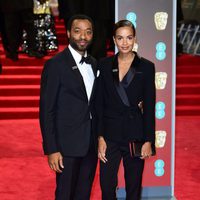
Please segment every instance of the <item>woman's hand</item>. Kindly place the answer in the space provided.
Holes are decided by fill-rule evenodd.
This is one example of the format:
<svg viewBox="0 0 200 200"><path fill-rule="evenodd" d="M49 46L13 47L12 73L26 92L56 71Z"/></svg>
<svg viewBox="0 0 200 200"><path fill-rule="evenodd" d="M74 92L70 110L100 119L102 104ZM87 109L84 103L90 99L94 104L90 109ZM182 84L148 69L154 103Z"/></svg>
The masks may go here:
<svg viewBox="0 0 200 200"><path fill-rule="evenodd" d="M101 136L99 136L98 141L98 157L102 162L106 163L107 161L106 156L105 158L107 146L105 141L103 137Z"/></svg>
<svg viewBox="0 0 200 200"><path fill-rule="evenodd" d="M141 159L143 159L151 157L152 153L151 142L145 142L142 147L141 154L142 155Z"/></svg>

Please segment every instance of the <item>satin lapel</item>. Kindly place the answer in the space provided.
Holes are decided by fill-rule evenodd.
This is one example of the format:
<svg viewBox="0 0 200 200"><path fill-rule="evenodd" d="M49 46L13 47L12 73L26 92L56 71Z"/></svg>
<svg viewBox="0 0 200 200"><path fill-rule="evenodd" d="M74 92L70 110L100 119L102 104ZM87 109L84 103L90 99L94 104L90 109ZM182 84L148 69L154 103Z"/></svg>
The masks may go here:
<svg viewBox="0 0 200 200"><path fill-rule="evenodd" d="M119 82L119 76L118 59L118 55L117 53L114 57L112 65L112 69L113 83L113 87L116 95L120 101L120 102L124 103L121 98L117 90L119 89L117 89ZM128 87L134 78L135 72L135 71L140 63L140 58L136 53L134 61L132 62L130 71L129 73L131 74L126 74L124 78L127 78L127 80L125 80L123 79L121 83L123 84L123 80L125 83L124 83L126 87Z"/></svg>
<svg viewBox="0 0 200 200"><path fill-rule="evenodd" d="M81 88L84 95L87 101L88 101L87 95L84 82L83 79L83 78L79 70L77 65L76 64L75 60L74 60L72 55L69 49L67 47L65 50L67 56L66 61L67 59L67 67L68 65L71 69L73 75L74 73L75 78L76 76L77 81L79 81L80 82L82 87Z"/></svg>
<svg viewBox="0 0 200 200"><path fill-rule="evenodd" d="M90 100L91 102L94 96L96 85L97 71L96 61L92 58L92 64L91 64L94 75L94 81L92 90Z"/></svg>
<svg viewBox="0 0 200 200"><path fill-rule="evenodd" d="M117 82L118 84L119 80L119 75L118 60L118 54L116 54L113 59L112 64L112 74L114 82Z"/></svg>
<svg viewBox="0 0 200 200"><path fill-rule="evenodd" d="M140 59L138 55L136 54L135 53L135 57L132 63L131 64L130 68L126 74L121 82L123 86L123 87L127 88L133 80L136 73L136 70L140 64Z"/></svg>
<svg viewBox="0 0 200 200"><path fill-rule="evenodd" d="M118 60L118 52L114 57L112 63L112 69L110 70L112 70L111 74L112 72L113 82L112 84L113 90L116 96L119 101L119 102L123 103L120 96L119 96L116 86L116 84L119 84L119 75Z"/></svg>

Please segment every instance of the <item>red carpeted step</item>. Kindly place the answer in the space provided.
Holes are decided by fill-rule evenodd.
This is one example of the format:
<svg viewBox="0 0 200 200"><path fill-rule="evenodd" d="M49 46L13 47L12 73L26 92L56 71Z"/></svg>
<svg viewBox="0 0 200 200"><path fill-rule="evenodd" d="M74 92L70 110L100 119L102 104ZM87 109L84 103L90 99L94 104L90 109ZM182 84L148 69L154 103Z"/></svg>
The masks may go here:
<svg viewBox="0 0 200 200"><path fill-rule="evenodd" d="M179 84L186 84L184 83L188 84L186 83L196 84L200 84L200 74L177 74L176 79L176 83Z"/></svg>
<svg viewBox="0 0 200 200"><path fill-rule="evenodd" d="M198 106L200 103L200 94L196 94L194 95L177 95L176 98L176 106L186 105L186 106L190 105L194 105Z"/></svg>
<svg viewBox="0 0 200 200"><path fill-rule="evenodd" d="M57 34L59 34L59 37L64 35L67 36L66 32L64 28L60 29L57 29Z"/></svg>
<svg viewBox="0 0 200 200"><path fill-rule="evenodd" d="M3 66L2 73L2 75L40 75L42 71L43 67L44 66Z"/></svg>
<svg viewBox="0 0 200 200"><path fill-rule="evenodd" d="M56 22L55 25L56 30L58 30L60 28L61 29L65 29L64 22L65 21L61 22Z"/></svg>
<svg viewBox="0 0 200 200"><path fill-rule="evenodd" d="M176 115L181 116L179 115L184 116L199 116L200 114L200 106L177 106L176 109Z"/></svg>
<svg viewBox="0 0 200 200"><path fill-rule="evenodd" d="M46 61L46 58L45 60L43 59L33 59L33 60L21 58L19 60L14 62L14 61L7 59L2 59L2 66L31 66L36 65L34 66L40 65L40 66L42 65L43 66Z"/></svg>
<svg viewBox="0 0 200 200"><path fill-rule="evenodd" d="M59 38L58 41L59 44L67 45L67 40L66 35L65 37Z"/></svg>
<svg viewBox="0 0 200 200"><path fill-rule="evenodd" d="M179 115L184 116L182 115L188 116L192 116L196 115L200 116L200 56L184 55L183 55L177 58L177 60L176 75L177 73L176 80L176 115L179 116Z"/></svg>
<svg viewBox="0 0 200 200"><path fill-rule="evenodd" d="M8 85L24 84L28 85L35 84L33 85L37 84L40 84L40 77L42 76L38 75L1 75L0 78L0 85L6 85L10 84Z"/></svg>
<svg viewBox="0 0 200 200"><path fill-rule="evenodd" d="M0 108L0 120L3 119L37 119L39 115L39 108L23 108L25 107L21 108L20 107L18 108Z"/></svg>
<svg viewBox="0 0 200 200"><path fill-rule="evenodd" d="M200 64L200 56L195 56L187 54L185 54L183 55L178 57L176 63L178 66L186 65L191 66L199 66Z"/></svg>
<svg viewBox="0 0 200 200"><path fill-rule="evenodd" d="M200 84L179 84L177 85L176 86L176 94L200 94Z"/></svg>
<svg viewBox="0 0 200 200"><path fill-rule="evenodd" d="M0 85L0 96L36 96L40 94L40 85L4 85Z"/></svg>
<svg viewBox="0 0 200 200"><path fill-rule="evenodd" d="M45 62L57 53L56 51L52 52L48 52L48 55L41 59L34 58L29 57L25 54L20 52L19 55L19 60L15 62L5 57L2 46L1 44L0 49L1 59L3 67L2 73L0 76L0 119L38 119L39 104L40 82L41 72L43 68ZM56 20L56 27L58 36L59 46L59 51L62 51L67 45L67 38L64 25L62 20Z"/></svg>
<svg viewBox="0 0 200 200"><path fill-rule="evenodd" d="M8 107L12 108L10 107L38 107L39 105L39 96L0 96L0 107L4 107L4 108Z"/></svg>
<svg viewBox="0 0 200 200"><path fill-rule="evenodd" d="M5 66L43 66L45 62L51 58L53 56L59 52L57 51L52 51L54 52L49 52L47 53L49 54L44 57L40 59L39 59L32 57L28 57L27 55L23 54L20 53L19 56L19 60L14 62L14 61L11 60L5 57L5 55L4 53L1 57L2 65ZM62 51L65 47L66 49L67 44L65 43L63 44L59 44L59 51Z"/></svg>
<svg viewBox="0 0 200 200"><path fill-rule="evenodd" d="M200 74L200 66L196 65L197 66L186 65L182 65L184 66L177 66L176 71L177 74Z"/></svg>
<svg viewBox="0 0 200 200"><path fill-rule="evenodd" d="M5 55L1 56L2 60L2 65L5 66L33 66L33 65L35 66L40 65L38 66L43 66L46 61L52 57L52 55L55 55L56 53L57 52L53 52L47 56L44 57L39 59L38 58L30 57L25 56L27 55L19 54L19 60L17 61L13 61L7 58L5 58Z"/></svg>

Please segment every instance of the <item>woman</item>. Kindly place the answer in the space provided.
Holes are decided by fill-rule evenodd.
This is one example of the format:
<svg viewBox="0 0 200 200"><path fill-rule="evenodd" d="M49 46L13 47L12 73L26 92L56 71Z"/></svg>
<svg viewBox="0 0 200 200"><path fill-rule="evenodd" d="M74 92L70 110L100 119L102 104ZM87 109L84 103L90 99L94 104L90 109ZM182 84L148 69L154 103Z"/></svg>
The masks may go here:
<svg viewBox="0 0 200 200"><path fill-rule="evenodd" d="M144 167L144 159L150 157L152 153L151 147L155 140L155 116L154 112L155 106L155 81L154 83L155 71L154 64L146 59L138 57L137 53L132 51L135 41L135 29L132 23L127 20L122 20L115 24L113 38L119 52L115 56L111 57L105 58L99 62L100 70L100 74L98 84L97 97L97 101L98 136L98 156L101 161L100 164L100 181L102 192L102 200L111 200L116 199L117 175L121 159L123 158L123 164L125 172L126 194L126 200L139 200L141 193L142 175ZM133 141L144 141L141 151L141 157L132 157L130 151L129 144Z"/></svg>

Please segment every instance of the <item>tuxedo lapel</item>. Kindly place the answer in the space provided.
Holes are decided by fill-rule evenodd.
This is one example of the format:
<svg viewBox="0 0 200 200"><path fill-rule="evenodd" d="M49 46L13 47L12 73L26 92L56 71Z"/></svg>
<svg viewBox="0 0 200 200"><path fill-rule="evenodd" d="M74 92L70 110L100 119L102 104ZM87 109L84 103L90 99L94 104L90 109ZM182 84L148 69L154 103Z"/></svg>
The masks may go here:
<svg viewBox="0 0 200 200"><path fill-rule="evenodd" d="M129 101L127 97L124 89L122 85L122 82L119 81L119 70L118 57L118 53L113 57L112 64L112 69L111 67L112 73L112 77L113 79L112 86L114 93L115 94L117 99L118 99L120 103L122 103L126 105L129 105Z"/></svg>
<svg viewBox="0 0 200 200"><path fill-rule="evenodd" d="M117 54L113 57L112 64L112 69L111 67L112 72L111 70L113 80L111 84L112 84L113 91L116 97L119 101L121 103L123 103L120 96L119 96L116 86L117 85L119 84L119 74L118 59L118 54Z"/></svg>
<svg viewBox="0 0 200 200"><path fill-rule="evenodd" d="M91 66L93 71L94 77L94 81L91 94L90 98L90 102L93 98L94 96L94 93L96 86L97 70L96 61L92 58L91 57L92 61Z"/></svg>
<svg viewBox="0 0 200 200"><path fill-rule="evenodd" d="M113 57L112 66L112 74L114 81L114 82L118 83L119 81L119 74L118 59L118 54L117 54Z"/></svg>
<svg viewBox="0 0 200 200"><path fill-rule="evenodd" d="M67 48L66 47L65 51L67 58L66 57L67 63L67 65L70 69L72 73L75 77L77 80L78 81L81 83L81 89L87 101L88 101L86 90L82 75L81 74L71 53L69 49Z"/></svg>

